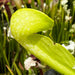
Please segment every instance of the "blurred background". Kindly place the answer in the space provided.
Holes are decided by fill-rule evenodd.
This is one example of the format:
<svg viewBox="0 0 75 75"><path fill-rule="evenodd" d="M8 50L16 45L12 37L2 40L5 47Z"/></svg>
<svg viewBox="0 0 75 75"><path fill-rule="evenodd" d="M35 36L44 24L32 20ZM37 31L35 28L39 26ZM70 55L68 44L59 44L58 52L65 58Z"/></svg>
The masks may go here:
<svg viewBox="0 0 75 75"><path fill-rule="evenodd" d="M10 20L13 13L17 10L23 8L29 8L38 10L46 14L54 20L54 26L52 30L44 31L40 32L40 34L50 37L55 43L59 43L63 46L68 50L70 51L73 56L75 56L75 0L0 0L0 75L60 75L60 74L51 68L41 62L35 57L26 51L20 44L16 42L11 34L10 29ZM30 57L31 57L34 62L35 59L37 63L42 64L41 68L37 65L33 67L30 64L30 67L27 71L25 67L25 66L24 62L25 63L29 56ZM43 67L44 66L46 67Z"/></svg>

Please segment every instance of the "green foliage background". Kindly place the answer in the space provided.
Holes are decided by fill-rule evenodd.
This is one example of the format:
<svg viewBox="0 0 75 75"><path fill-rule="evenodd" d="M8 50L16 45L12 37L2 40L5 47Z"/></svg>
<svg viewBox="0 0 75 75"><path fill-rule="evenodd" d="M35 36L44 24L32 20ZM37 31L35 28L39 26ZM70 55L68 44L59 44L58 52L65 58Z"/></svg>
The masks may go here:
<svg viewBox="0 0 75 75"><path fill-rule="evenodd" d="M75 1L73 0L68 0L68 1L65 5L67 5L67 9L65 11L64 6L64 5L61 5L61 1L63 0L56 0L58 1L52 0L21 0L23 1L19 0L14 0L14 3L12 0L9 2L10 1L4 2L0 2L0 71L1 75L3 74L10 75L10 74L14 75L18 74L19 75L34 75L30 73L32 73L31 69L28 71L25 70L24 65L24 61L28 56L29 58L29 55L24 48L19 45L15 40L10 37L6 36L8 35L8 31L10 24L10 18L13 13L17 10L21 8L22 8L22 6L26 8L31 8L42 11L43 12L53 19L54 19L54 25L53 30L50 30L46 31L46 33L41 32L39 33L45 35L49 37L56 43L61 43L59 44L66 43L70 40L75 40L75 30L73 29L72 28L72 25L75 24ZM38 73L40 73L38 68L35 68L33 69L36 75L38 75ZM66 16L71 17L69 16L73 17L69 20L66 20L65 18ZM70 14L67 14L68 10L69 8L70 10ZM47 68L42 71L44 72L48 69L49 69L51 68ZM52 1L53 1L52 5L50 5ZM71 29L73 30L71 31L70 31ZM7 9L8 8L10 9Z"/></svg>

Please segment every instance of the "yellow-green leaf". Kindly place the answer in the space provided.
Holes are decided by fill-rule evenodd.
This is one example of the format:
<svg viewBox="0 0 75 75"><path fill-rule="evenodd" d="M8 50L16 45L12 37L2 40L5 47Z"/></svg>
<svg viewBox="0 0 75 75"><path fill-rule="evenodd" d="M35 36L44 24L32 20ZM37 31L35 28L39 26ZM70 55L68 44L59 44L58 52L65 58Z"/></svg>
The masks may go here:
<svg viewBox="0 0 75 75"><path fill-rule="evenodd" d="M50 38L43 35L38 34L36 33L44 30L52 29L54 22L53 20L43 13L37 10L26 8L23 9L20 9L17 11L12 15L10 24L11 32L15 39L25 48L26 48L27 51L29 51L39 59L45 63L49 66L51 67L62 74L67 75L75 75L75 69L73 69L73 68L75 64L75 58L64 48L59 44L56 43L55 45L52 40Z"/></svg>

